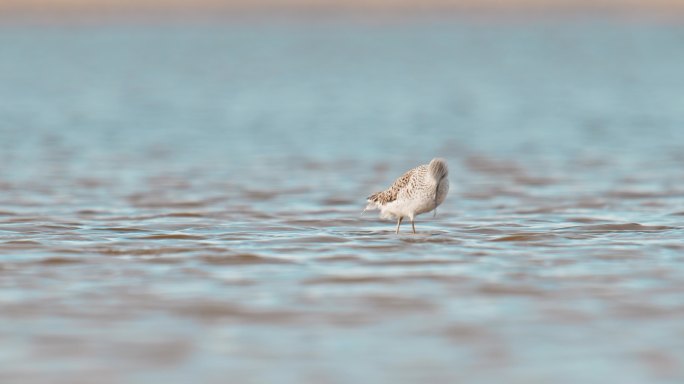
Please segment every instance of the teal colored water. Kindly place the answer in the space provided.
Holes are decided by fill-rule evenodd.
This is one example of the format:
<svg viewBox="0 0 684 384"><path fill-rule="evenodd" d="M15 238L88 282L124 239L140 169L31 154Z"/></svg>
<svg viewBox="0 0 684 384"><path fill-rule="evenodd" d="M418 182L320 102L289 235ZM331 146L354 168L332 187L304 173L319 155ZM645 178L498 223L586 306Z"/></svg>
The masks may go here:
<svg viewBox="0 0 684 384"><path fill-rule="evenodd" d="M679 383L684 377L684 54L684 29L681 25L638 22L480 22L415 20L374 23L361 21L226 23L142 26L3 26L0 31L0 381L4 383L458 383ZM419 215L414 236L407 225L397 237L393 224L361 212L367 195L385 188L404 171L440 155L450 162L451 193L435 218Z"/></svg>

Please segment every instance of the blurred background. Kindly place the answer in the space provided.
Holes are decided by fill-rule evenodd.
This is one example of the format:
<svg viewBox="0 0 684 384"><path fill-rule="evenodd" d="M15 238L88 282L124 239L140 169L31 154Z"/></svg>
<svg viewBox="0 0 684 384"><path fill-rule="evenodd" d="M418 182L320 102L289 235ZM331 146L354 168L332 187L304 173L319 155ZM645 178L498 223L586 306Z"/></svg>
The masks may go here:
<svg viewBox="0 0 684 384"><path fill-rule="evenodd" d="M423 1L209 0L0 0L0 383L226 383L525 383L681 383L684 378L684 279L682 235L684 197L684 2L675 0L427 0ZM450 163L451 193L434 219L431 213L418 217L418 235L393 234L394 224L362 212L366 196L385 188L406 170L441 155Z"/></svg>
<svg viewBox="0 0 684 384"><path fill-rule="evenodd" d="M486 9L497 11L508 9L517 11L534 8L542 10L569 9L627 11L652 10L669 11L681 9L683 5L680 0L598 0L594 1L584 0L429 0L422 1L408 0L330 1L320 0L263 0L251 1L229 0L200 0L190 3L177 0L145 0L141 1L113 0L4 0L0 3L4 9L35 11L44 11L67 10L73 11L88 10L103 10L146 9L161 12L180 9L197 11L222 9L229 10L259 9L266 10L319 8L317 9L356 9L360 10L374 8L390 11L398 9L425 9L436 8L457 10L458 9Z"/></svg>

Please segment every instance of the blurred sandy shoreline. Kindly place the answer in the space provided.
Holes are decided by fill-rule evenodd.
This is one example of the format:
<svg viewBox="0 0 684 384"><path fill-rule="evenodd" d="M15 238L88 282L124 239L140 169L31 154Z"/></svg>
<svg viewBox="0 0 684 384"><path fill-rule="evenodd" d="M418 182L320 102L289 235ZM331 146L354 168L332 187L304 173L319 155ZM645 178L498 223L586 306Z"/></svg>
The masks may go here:
<svg viewBox="0 0 684 384"><path fill-rule="evenodd" d="M315 14L404 15L437 14L454 15L463 14L481 14L502 16L569 15L585 15L643 17L661 17L684 21L684 0L408 0L255 0L196 0L192 1L178 0L0 0L0 21L43 20L59 20L141 18L168 19L212 17L240 14L265 15L294 14L298 15Z"/></svg>

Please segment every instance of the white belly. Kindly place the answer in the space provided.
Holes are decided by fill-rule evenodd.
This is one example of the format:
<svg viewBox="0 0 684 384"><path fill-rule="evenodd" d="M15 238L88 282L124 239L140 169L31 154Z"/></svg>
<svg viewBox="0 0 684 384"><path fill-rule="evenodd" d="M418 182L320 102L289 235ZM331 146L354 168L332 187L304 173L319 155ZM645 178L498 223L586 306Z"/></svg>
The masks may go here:
<svg viewBox="0 0 684 384"><path fill-rule="evenodd" d="M443 179L441 183L434 189L432 193L409 197L405 196L401 196L396 200L382 207L381 214L383 218L394 218L405 217L412 218L420 214L432 211L438 207L445 199L449 189L448 180Z"/></svg>

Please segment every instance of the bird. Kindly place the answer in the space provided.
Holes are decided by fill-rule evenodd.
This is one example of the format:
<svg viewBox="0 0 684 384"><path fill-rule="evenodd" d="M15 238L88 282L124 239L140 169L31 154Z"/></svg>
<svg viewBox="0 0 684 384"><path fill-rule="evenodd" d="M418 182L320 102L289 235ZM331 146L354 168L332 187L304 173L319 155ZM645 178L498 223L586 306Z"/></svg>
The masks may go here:
<svg viewBox="0 0 684 384"><path fill-rule="evenodd" d="M409 170L396 180L387 190L374 193L367 198L367 206L363 211L379 209L381 218L398 220L395 233L398 234L403 219L408 218L411 222L413 233L416 233L414 220L417 215L435 210L433 218L436 214L436 209L446 198L449 188L447 162L441 158L433 158L429 164L424 164Z"/></svg>

